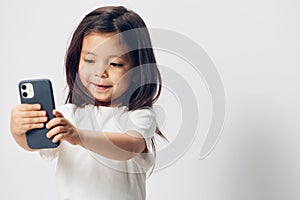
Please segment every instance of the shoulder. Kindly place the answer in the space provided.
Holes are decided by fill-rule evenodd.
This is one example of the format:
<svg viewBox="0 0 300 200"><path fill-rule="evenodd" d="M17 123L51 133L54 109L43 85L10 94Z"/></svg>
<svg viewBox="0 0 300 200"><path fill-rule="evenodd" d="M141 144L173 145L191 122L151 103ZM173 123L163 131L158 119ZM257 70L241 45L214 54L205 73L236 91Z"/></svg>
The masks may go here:
<svg viewBox="0 0 300 200"><path fill-rule="evenodd" d="M148 149L151 149L151 138L154 136L157 125L156 122L156 117L154 112L152 108L148 107L144 107L146 108L136 109L138 110L129 111L128 115L128 119L125 127L125 131L135 131L139 133L145 140Z"/></svg>
<svg viewBox="0 0 300 200"><path fill-rule="evenodd" d="M134 120L143 119L143 121L147 120L149 124L151 122L156 119L156 115L155 113L151 107L144 107L139 109L131 111L128 112L129 118L133 120L134 118Z"/></svg>
<svg viewBox="0 0 300 200"><path fill-rule="evenodd" d="M146 128L147 129L153 126L156 126L156 117L155 113L152 108L148 107L145 107L143 108L131 111L129 111L128 116L129 116L129 120L130 124L140 127Z"/></svg>
<svg viewBox="0 0 300 200"><path fill-rule="evenodd" d="M155 112L154 112L153 108L149 107L143 107L141 108L136 110L128 111L129 115L133 115L131 116L138 115L144 115L155 116Z"/></svg>

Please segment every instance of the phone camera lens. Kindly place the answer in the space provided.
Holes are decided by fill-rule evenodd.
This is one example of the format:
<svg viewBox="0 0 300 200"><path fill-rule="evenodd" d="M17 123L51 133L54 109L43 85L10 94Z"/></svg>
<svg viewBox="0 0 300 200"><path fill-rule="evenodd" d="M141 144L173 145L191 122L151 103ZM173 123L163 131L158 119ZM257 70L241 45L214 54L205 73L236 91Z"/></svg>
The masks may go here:
<svg viewBox="0 0 300 200"><path fill-rule="evenodd" d="M23 97L27 97L28 95L28 93L26 92L24 92L22 93Z"/></svg>
<svg viewBox="0 0 300 200"><path fill-rule="evenodd" d="M21 88L24 90L26 90L27 86L26 88L26 85L22 85Z"/></svg>

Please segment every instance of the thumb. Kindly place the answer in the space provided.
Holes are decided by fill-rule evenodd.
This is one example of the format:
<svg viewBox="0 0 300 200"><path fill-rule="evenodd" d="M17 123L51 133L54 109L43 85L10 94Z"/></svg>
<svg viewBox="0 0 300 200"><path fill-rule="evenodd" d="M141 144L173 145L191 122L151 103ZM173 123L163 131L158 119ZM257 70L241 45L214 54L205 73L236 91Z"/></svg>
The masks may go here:
<svg viewBox="0 0 300 200"><path fill-rule="evenodd" d="M64 117L62 113L56 110L53 110L53 115L54 115L58 118L63 118Z"/></svg>

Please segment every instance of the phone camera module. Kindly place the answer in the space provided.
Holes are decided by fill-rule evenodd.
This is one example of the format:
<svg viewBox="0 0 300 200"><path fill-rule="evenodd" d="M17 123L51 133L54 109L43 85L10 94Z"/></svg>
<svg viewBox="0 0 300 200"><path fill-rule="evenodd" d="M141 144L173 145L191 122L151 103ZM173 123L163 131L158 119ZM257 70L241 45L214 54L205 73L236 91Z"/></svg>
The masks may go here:
<svg viewBox="0 0 300 200"><path fill-rule="evenodd" d="M34 91L33 84L29 82L25 83L24 83L20 85L20 91L23 98L33 98L34 96Z"/></svg>
<svg viewBox="0 0 300 200"><path fill-rule="evenodd" d="M23 92L22 94L24 98L25 96L25 99L28 95L28 93L27 92Z"/></svg>

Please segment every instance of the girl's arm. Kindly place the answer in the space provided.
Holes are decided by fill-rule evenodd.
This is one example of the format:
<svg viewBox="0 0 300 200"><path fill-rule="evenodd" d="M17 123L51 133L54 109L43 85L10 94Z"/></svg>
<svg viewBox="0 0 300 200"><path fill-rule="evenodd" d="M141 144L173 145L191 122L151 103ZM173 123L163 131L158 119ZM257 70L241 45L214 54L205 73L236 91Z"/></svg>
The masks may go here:
<svg viewBox="0 0 300 200"><path fill-rule="evenodd" d="M120 160L127 160L137 155L142 152L146 147L145 141L139 133L134 131L130 131L122 134L118 133L110 133L104 132L100 134L93 131L79 130L79 136L81 140L80 145L85 148L106 157L111 159Z"/></svg>
<svg viewBox="0 0 300 200"><path fill-rule="evenodd" d="M43 123L47 121L46 112L41 110L41 106L38 104L20 104L12 109L11 116L10 127L11 133L14 139L17 143L20 146L24 149L30 151L36 151L36 149L31 149L27 144L26 138L26 134L25 133L29 130L36 128L41 128L45 125Z"/></svg>
<svg viewBox="0 0 300 200"><path fill-rule="evenodd" d="M108 158L116 160L127 160L139 154L145 150L146 144L144 139L138 132L134 131L129 131L123 134L117 133L113 133L103 132L101 133L93 131L81 130L78 129L67 120L63 116L60 112L54 110L53 114L57 117L48 122L46 126L48 129L53 128L47 134L48 139L53 137L53 143L63 139L70 143L74 145L79 145L89 150Z"/></svg>

